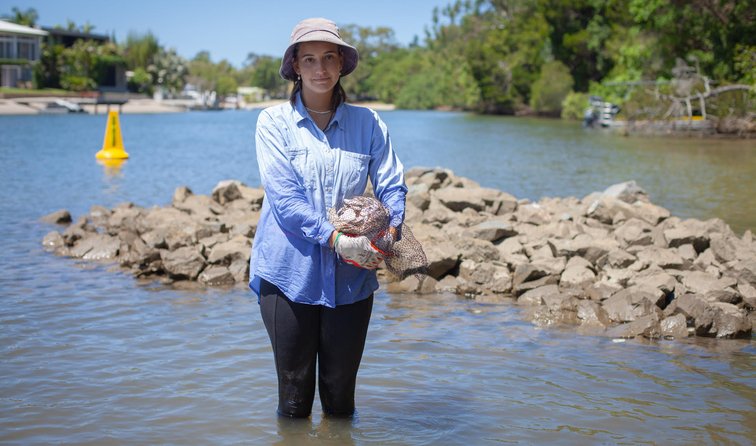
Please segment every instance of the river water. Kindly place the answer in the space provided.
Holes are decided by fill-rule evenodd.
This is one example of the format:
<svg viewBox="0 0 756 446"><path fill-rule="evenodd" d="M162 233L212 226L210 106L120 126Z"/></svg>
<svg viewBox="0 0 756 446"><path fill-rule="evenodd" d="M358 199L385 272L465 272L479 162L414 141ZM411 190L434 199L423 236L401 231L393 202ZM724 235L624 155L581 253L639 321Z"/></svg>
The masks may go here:
<svg viewBox="0 0 756 446"><path fill-rule="evenodd" d="M357 389L358 414L351 421L323 418L317 401L311 420L280 420L275 416L276 392L272 354L256 302L245 289L179 290L139 281L109 265L84 263L44 253L39 242L52 227L38 221L40 216L63 207L80 216L95 204L111 206L128 200L143 206L166 205L179 184L206 195L218 181L234 177L256 187L260 183L254 158L253 133L257 112L194 113L167 115L124 115L121 120L129 160L118 169L97 165L93 156L103 143L104 116L0 117L0 229L4 237L0 272L0 444L348 444L752 444L756 439L756 351L752 340L627 341L577 335L569 330L539 329L521 320L518 308L508 303L469 300L450 295L412 296L378 292ZM477 116L455 113L394 111L381 114L389 126L396 149L407 167L437 165L522 198L580 195L632 178L647 190L653 201L684 217L723 218L738 232L756 229L756 146L747 141L619 137L586 131L566 122Z"/></svg>

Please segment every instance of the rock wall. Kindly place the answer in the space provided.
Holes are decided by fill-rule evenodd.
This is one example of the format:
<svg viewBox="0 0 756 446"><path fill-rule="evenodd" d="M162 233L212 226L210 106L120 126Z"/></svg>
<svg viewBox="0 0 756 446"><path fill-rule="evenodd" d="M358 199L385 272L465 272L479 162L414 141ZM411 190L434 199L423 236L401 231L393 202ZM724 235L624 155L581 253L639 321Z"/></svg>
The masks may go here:
<svg viewBox="0 0 756 446"><path fill-rule="evenodd" d="M751 337L756 312L756 244L750 231L739 237L720 218L704 221L672 217L667 210L651 203L644 191L633 182L621 183L584 198L545 198L536 203L518 199L502 191L485 188L446 169L413 168L406 173L408 188L406 221L424 247L429 261L428 277L411 277L387 286L392 293L452 292L472 298L500 296L514 299L535 323L546 326L567 324L578 326L581 332L606 334L613 337L682 338L692 335L719 337ZM214 188L211 196L195 195L186 187L177 188L170 207L146 209L128 203L109 209L96 206L74 223L66 210L43 217L46 222L68 225L64 231L47 233L42 244L53 253L82 259L115 261L138 277L157 278L167 283L194 281L213 287L247 282L250 249L264 194L237 181L223 181Z"/></svg>

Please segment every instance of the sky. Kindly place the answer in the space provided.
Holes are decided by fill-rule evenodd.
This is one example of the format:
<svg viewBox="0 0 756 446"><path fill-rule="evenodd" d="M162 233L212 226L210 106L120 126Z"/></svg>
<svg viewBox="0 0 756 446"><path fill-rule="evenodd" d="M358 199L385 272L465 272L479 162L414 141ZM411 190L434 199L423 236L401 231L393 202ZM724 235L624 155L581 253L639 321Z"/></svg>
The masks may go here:
<svg viewBox="0 0 756 446"><path fill-rule="evenodd" d="M23 10L34 7L39 15L37 25L44 26L66 25L69 19L79 25L89 22L94 27L93 34L115 35L117 41L124 42L129 32L145 33L151 30L163 47L176 49L181 56L192 59L199 51L208 50L213 61L227 60L237 67L241 66L250 52L280 57L286 49L292 28L299 20L310 17L326 17L341 25L354 24L365 27L387 26L393 29L398 43L408 45L416 35L422 41L426 26L430 26L433 7L442 8L453 0L330 0L135 0L105 1L101 0L0 0L0 16L10 15L13 7Z"/></svg>

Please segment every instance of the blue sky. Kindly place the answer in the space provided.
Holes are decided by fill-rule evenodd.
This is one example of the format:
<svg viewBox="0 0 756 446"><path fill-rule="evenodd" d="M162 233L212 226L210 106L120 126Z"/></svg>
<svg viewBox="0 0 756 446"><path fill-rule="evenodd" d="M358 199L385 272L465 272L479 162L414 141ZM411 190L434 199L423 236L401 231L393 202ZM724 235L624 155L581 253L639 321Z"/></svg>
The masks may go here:
<svg viewBox="0 0 756 446"><path fill-rule="evenodd" d="M39 13L38 25L44 26L65 25L69 19L78 24L90 23L95 26L94 33L114 35L122 42L130 31L144 32L152 31L163 46L176 49L180 55L190 58L203 49L209 51L214 62L224 58L239 68L249 52L280 56L286 48L291 30L299 20L309 17L328 17L340 25L355 24L362 26L388 26L394 29L397 42L406 45L417 35L422 41L425 27L430 25L434 6L442 8L453 0L375 0L371 1L275 0L175 0L122 0L118 1L88 0L0 0L0 15L9 15L13 6L23 10L32 7Z"/></svg>

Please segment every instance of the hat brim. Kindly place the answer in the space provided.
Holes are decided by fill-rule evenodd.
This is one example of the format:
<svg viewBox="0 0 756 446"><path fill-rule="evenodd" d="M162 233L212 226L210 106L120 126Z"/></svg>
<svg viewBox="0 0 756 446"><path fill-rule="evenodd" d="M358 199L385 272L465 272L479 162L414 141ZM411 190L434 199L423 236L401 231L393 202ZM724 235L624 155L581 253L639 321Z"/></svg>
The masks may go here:
<svg viewBox="0 0 756 446"><path fill-rule="evenodd" d="M321 31L315 31L307 34L299 39L288 47L284 54L279 72L281 77L286 80L293 81L297 80L297 74L293 68L294 56L294 50L297 45L304 42L319 41L336 44L340 47L343 59L341 76L346 76L355 70L358 64L359 58L358 52L355 48L329 32Z"/></svg>

